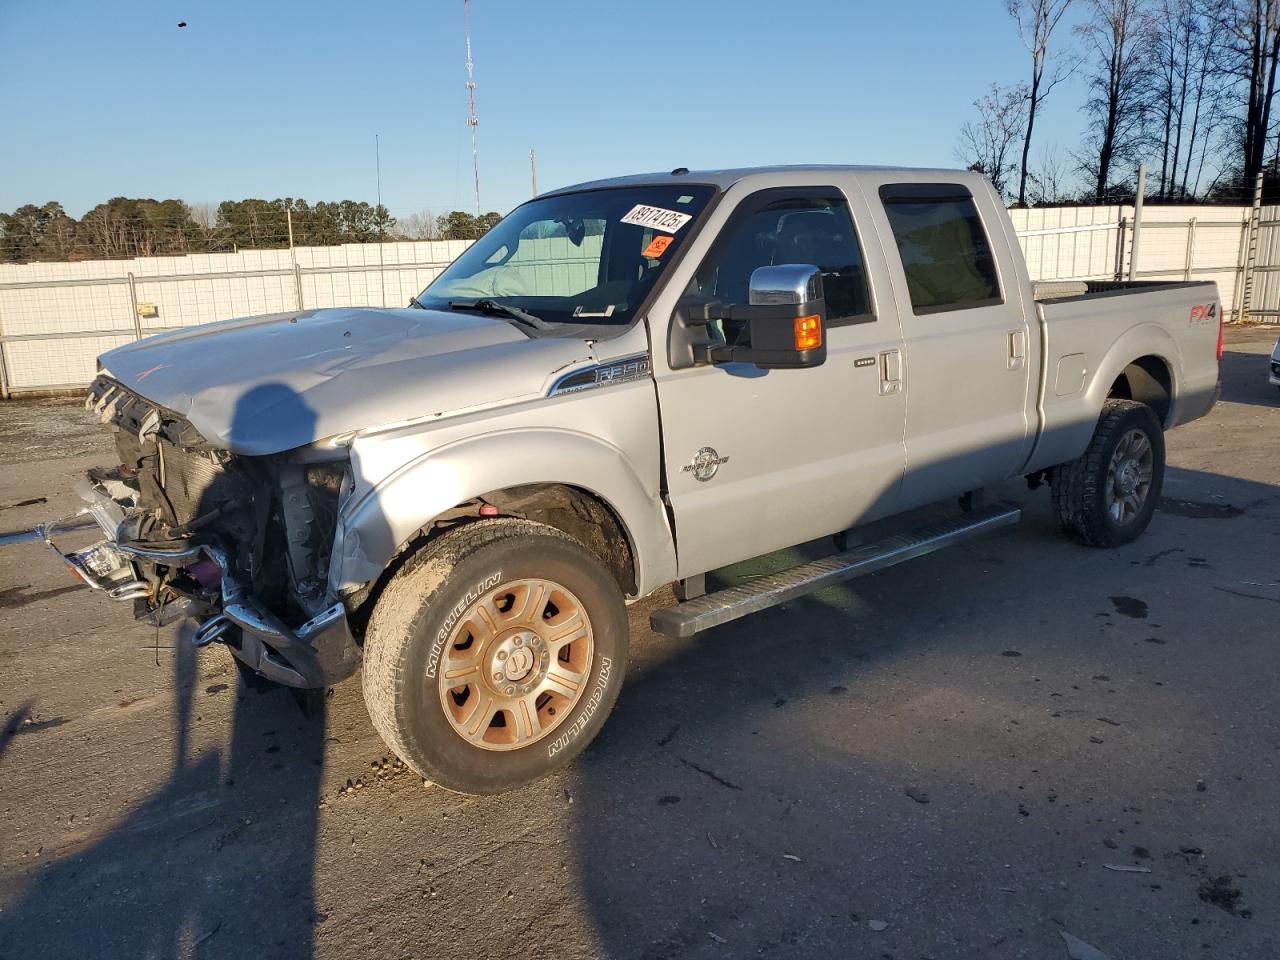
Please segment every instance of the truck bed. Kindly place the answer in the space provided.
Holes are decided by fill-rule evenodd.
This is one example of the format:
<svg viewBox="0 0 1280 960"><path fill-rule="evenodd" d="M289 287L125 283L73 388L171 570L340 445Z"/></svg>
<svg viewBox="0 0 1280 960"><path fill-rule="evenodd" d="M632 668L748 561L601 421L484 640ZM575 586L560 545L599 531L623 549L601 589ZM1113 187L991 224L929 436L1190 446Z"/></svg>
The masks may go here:
<svg viewBox="0 0 1280 960"><path fill-rule="evenodd" d="M1041 434L1028 467L1028 473L1074 459L1087 447L1101 405L1121 377L1125 377L1120 392L1153 404L1167 429L1203 415L1215 402L1218 384L1217 344L1221 309L1216 284L1211 282L1117 281L1084 281L1034 285L1035 310L1042 334L1043 359L1038 399Z"/></svg>
<svg viewBox="0 0 1280 960"><path fill-rule="evenodd" d="M1033 297L1038 302L1054 302L1075 301L1121 293L1146 292L1157 289L1203 286L1210 281L1122 280L1118 281L1098 280L1066 280L1062 281L1033 281Z"/></svg>

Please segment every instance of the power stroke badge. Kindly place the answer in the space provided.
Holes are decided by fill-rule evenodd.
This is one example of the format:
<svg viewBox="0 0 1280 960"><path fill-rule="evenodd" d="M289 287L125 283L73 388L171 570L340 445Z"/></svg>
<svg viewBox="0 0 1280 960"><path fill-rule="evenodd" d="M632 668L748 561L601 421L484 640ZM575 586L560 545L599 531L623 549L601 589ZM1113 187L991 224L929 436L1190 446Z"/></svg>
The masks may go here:
<svg viewBox="0 0 1280 960"><path fill-rule="evenodd" d="M730 456L721 457L713 447L702 447L697 452L692 461L682 467L682 471L692 473L695 479L701 482L709 481L715 476L720 466L729 462Z"/></svg>

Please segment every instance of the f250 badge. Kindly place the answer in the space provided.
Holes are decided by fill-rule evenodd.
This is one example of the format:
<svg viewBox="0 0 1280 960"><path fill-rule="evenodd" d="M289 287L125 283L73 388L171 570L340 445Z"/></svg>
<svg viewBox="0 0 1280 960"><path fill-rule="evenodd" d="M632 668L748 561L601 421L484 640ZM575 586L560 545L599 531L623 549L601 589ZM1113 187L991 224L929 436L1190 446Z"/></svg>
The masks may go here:
<svg viewBox="0 0 1280 960"><path fill-rule="evenodd" d="M710 447L702 447L697 452L692 461L682 467L682 472L690 472L697 481L704 482L711 480L716 474L720 465L728 463L731 458L727 456L721 457L715 449Z"/></svg>

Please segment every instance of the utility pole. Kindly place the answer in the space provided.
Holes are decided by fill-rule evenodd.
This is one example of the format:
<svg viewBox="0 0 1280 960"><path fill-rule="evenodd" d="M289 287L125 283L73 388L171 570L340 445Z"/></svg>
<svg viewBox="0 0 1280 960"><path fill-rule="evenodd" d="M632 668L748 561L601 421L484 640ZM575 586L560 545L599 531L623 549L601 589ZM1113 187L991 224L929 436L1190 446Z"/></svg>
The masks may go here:
<svg viewBox="0 0 1280 960"><path fill-rule="evenodd" d="M538 196L536 161L536 148L531 148L530 152L531 174L532 196L534 197Z"/></svg>
<svg viewBox="0 0 1280 960"><path fill-rule="evenodd" d="M476 206L476 217L481 216L480 183L478 165L477 131L478 123L475 107L475 87L469 23L469 6L470 0L464 0L464 28L466 40L466 64L469 105L469 123L471 130L471 139Z"/></svg>
<svg viewBox="0 0 1280 960"><path fill-rule="evenodd" d="M375 134L376 197L375 218L378 224L379 282L381 292L382 306L386 308L386 291L384 261L384 255L385 225L382 213L381 192L380 147L380 140L379 135Z"/></svg>
<svg viewBox="0 0 1280 960"><path fill-rule="evenodd" d="M299 311L304 310L301 275L297 259L290 205L286 210L289 248L291 260L291 268L294 276L296 305Z"/></svg>

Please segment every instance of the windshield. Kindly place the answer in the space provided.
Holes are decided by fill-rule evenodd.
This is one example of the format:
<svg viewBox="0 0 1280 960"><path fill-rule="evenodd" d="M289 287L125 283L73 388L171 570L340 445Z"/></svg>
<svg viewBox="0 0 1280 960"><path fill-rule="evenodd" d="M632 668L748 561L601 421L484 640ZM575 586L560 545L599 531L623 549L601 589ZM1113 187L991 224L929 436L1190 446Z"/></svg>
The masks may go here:
<svg viewBox="0 0 1280 960"><path fill-rule="evenodd" d="M477 240L415 299L421 307L437 309L494 309L494 304L517 308L548 324L626 326L694 226L714 190L703 184L614 188L551 196L524 203Z"/></svg>

